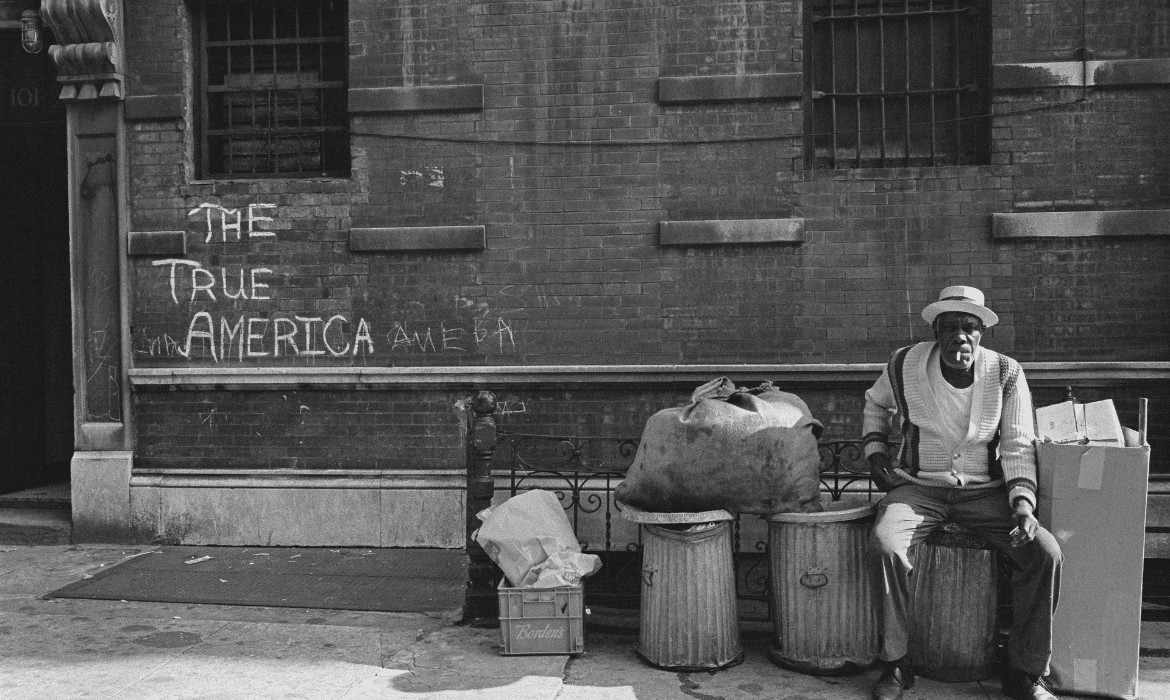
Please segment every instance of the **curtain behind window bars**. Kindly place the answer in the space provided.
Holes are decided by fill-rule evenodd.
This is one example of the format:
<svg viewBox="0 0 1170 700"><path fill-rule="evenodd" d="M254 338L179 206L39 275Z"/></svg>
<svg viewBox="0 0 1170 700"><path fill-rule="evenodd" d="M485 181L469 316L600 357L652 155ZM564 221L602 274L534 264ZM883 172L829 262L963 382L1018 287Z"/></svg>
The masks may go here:
<svg viewBox="0 0 1170 700"><path fill-rule="evenodd" d="M348 120L346 94L346 9L343 0L231 0L204 3L202 15L202 101L201 162L203 174L253 177L303 175L349 175Z"/></svg>
<svg viewBox="0 0 1170 700"><path fill-rule="evenodd" d="M811 104L809 159L812 168L846 168L982 164L989 158L988 81L990 69L989 16L985 0L808 0L808 93Z"/></svg>

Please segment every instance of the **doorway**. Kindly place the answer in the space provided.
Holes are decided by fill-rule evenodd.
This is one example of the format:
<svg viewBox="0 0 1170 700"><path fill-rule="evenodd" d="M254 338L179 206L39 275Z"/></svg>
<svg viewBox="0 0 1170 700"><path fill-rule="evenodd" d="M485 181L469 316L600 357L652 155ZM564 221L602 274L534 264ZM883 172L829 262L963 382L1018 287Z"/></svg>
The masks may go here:
<svg viewBox="0 0 1170 700"><path fill-rule="evenodd" d="M67 482L73 449L73 372L71 334L67 161L65 108L58 98L56 72L47 51L29 55L22 49L19 30L0 29L0 243L0 417L0 495Z"/></svg>

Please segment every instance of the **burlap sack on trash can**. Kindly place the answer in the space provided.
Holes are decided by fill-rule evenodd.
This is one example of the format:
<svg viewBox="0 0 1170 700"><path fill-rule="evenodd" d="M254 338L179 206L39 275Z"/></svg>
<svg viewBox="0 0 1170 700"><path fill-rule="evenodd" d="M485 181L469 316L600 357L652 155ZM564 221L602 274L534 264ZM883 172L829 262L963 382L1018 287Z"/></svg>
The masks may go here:
<svg viewBox="0 0 1170 700"><path fill-rule="evenodd" d="M661 410L647 421L636 456L615 496L620 501L650 512L695 512L716 509L749 513L807 512L820 511L818 438L824 428L798 396L775 389L769 382L751 390L738 389L724 377L697 388L687 406Z"/></svg>

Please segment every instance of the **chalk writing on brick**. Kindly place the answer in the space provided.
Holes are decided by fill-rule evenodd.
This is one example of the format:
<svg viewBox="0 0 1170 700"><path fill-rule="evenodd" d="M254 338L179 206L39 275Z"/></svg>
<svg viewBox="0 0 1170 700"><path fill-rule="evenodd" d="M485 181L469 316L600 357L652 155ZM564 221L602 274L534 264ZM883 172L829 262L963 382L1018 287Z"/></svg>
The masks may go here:
<svg viewBox="0 0 1170 700"><path fill-rule="evenodd" d="M391 330L385 336L390 345L390 351L446 352L457 353L466 352L473 347L480 351L494 349L501 353L507 353L515 350L516 346L513 323L501 317L467 319L464 325L450 325L444 320L436 330L430 326L412 325L404 321L393 321Z"/></svg>
<svg viewBox="0 0 1170 700"><path fill-rule="evenodd" d="M271 299L267 291L271 285L257 280L273 273L271 269L262 267L246 269L241 267L229 273L227 268L219 267L219 276L198 261L186 259L170 258L152 261L153 266L169 266L169 287L172 299L176 304L180 303L178 294L181 289L185 294L189 286L190 297L188 301L196 301L197 297L216 302L216 290L220 290L224 299L242 299L265 300ZM183 284L189 270L189 285Z"/></svg>
<svg viewBox="0 0 1170 700"><path fill-rule="evenodd" d="M244 209L230 209L214 203L202 203L190 211L188 217L203 213L206 223L206 244L213 240L217 228L223 243L228 241L229 232L233 234L236 241L240 241L242 233L246 232L248 238L275 237L275 232L259 228L263 223L273 221L272 217L264 216L259 212L276 208L276 204L250 204Z"/></svg>
<svg viewBox="0 0 1170 700"><path fill-rule="evenodd" d="M427 166L420 169L404 170L400 170L400 184L404 186L415 183L424 183L428 186L440 189L444 187L444 172L442 168L430 166Z"/></svg>
<svg viewBox="0 0 1170 700"><path fill-rule="evenodd" d="M172 304L189 309L185 333L161 334L137 333L136 355L160 358L209 359L213 362L241 362L298 358L342 359L394 353L508 353L516 351L515 322L491 313L488 303L456 295L454 308L430 316L433 320L392 320L377 333L369 320L343 308L326 313L289 311L273 280L281 278L272 267L209 265L195 258L166 258L151 261L151 266L166 272L164 294L169 294ZM204 203L188 211L197 221L206 242L249 244L253 238L273 238L277 234L267 228L275 219L275 204L255 203L233 208L215 203ZM431 186L442 187L443 169L427 167L417 171L403 171L403 177L425 178ZM283 305L276 311L240 309L237 302L278 301ZM408 302L412 314L429 315L423 302ZM235 308L221 310L207 306L226 304ZM287 277L289 272L281 269L280 275Z"/></svg>
<svg viewBox="0 0 1170 700"><path fill-rule="evenodd" d="M193 349L198 349L216 362L232 359L239 361L269 357L310 356L352 357L374 355L375 347L370 325L364 318L360 318L352 335L347 330L350 320L340 314L329 317L279 316L269 317L243 316L233 317L220 315L217 320L210 312L200 311L193 315L188 326L185 343L173 351L189 360Z"/></svg>

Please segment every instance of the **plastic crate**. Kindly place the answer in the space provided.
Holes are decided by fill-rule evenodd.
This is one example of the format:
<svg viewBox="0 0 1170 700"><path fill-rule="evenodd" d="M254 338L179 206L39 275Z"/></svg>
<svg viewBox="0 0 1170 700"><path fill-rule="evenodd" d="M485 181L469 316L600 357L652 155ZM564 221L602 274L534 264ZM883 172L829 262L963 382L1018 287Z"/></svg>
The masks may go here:
<svg viewBox="0 0 1170 700"><path fill-rule="evenodd" d="M583 586L544 589L507 587L502 579L498 587L499 599L499 616L504 655L574 654L583 653L584 639L583 610Z"/></svg>

